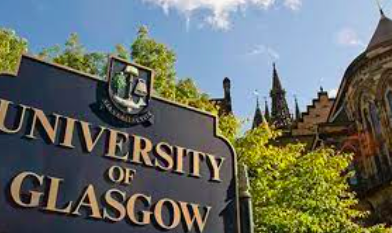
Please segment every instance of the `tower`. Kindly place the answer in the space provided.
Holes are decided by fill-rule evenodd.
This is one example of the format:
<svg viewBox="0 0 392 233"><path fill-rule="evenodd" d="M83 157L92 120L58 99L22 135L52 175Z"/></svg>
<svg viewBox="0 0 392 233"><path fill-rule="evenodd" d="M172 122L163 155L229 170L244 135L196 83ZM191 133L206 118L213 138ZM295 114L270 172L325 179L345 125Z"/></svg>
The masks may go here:
<svg viewBox="0 0 392 233"><path fill-rule="evenodd" d="M226 106L225 112L227 113L231 113L232 111L232 106L231 101L232 103L231 96L231 82L229 78L227 77L225 77L224 81L223 79L224 96L225 108Z"/></svg>
<svg viewBox="0 0 392 233"><path fill-rule="evenodd" d="M270 118L270 113L268 105L268 102L266 98L265 99L265 113L264 111L266 121L269 123L271 119Z"/></svg>
<svg viewBox="0 0 392 233"><path fill-rule="evenodd" d="M219 116L230 115L228 114L233 114L232 109L231 89L231 83L230 79L226 77L223 81L223 86L224 94L223 98L218 98L210 99L210 101L211 103L219 108Z"/></svg>
<svg viewBox="0 0 392 233"><path fill-rule="evenodd" d="M256 108L254 117L252 127L252 129L258 128L257 127L264 123L264 118L261 111L259 104L259 99L257 99Z"/></svg>
<svg viewBox="0 0 392 233"><path fill-rule="evenodd" d="M273 83L270 95L272 102L271 111L272 109L271 116L271 124L272 124L278 129L290 129L290 128L292 121L291 117L286 98L286 92L283 88L277 71L275 63L273 65Z"/></svg>
<svg viewBox="0 0 392 233"><path fill-rule="evenodd" d="M297 98L295 96L295 121L299 121L300 117L301 119L301 114Z"/></svg>

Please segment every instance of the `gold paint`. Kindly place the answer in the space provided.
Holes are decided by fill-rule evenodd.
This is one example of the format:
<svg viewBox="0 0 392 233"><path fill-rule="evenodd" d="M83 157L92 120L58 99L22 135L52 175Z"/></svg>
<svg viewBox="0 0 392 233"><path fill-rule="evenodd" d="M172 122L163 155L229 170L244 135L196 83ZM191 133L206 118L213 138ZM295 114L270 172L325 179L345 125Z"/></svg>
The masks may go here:
<svg viewBox="0 0 392 233"><path fill-rule="evenodd" d="M5 132L3 133L14 134L18 132L19 132L22 127L23 124L21 123L23 122L26 110L29 107L23 106L25 105L20 105L22 111L19 118L18 125L16 128L17 129L8 129L5 125L6 118L10 103L11 104L13 103L11 102L6 100L0 99L0 131Z"/></svg>
<svg viewBox="0 0 392 233"><path fill-rule="evenodd" d="M50 180L50 184L48 198L47 204L45 208L44 207L45 210L59 213L68 214L71 212L72 204L72 202L69 202L63 209L59 209L56 207L57 203L59 189L60 183L64 180L58 178L48 177Z"/></svg>
<svg viewBox="0 0 392 233"><path fill-rule="evenodd" d="M123 150L123 145L128 143L129 139L129 135L123 132L115 130L109 129L109 139L108 150L105 156L111 158L118 160L127 161L129 153L126 153L122 156L117 156L118 152L122 152Z"/></svg>
<svg viewBox="0 0 392 233"><path fill-rule="evenodd" d="M146 202L148 207L149 206L151 205L151 197L143 194L135 194L129 198L127 205L127 212L128 216L132 223L137 224L135 225L143 226L149 224L151 221L151 215L152 213L148 211L141 211L142 215L142 219L140 222L137 218L135 211L135 202L139 199L143 199L145 204Z"/></svg>
<svg viewBox="0 0 392 233"><path fill-rule="evenodd" d="M124 172L122 168L118 166L112 166L108 171L108 176L111 181L117 184L122 183L120 182L124 180ZM118 176L115 175L115 171L116 169L119 173Z"/></svg>
<svg viewBox="0 0 392 233"><path fill-rule="evenodd" d="M99 140L106 129L106 128L101 126L99 132L93 140L90 127L90 123L82 121L78 121L81 125L85 148L89 154L90 153L91 153L94 148Z"/></svg>
<svg viewBox="0 0 392 233"><path fill-rule="evenodd" d="M214 181L220 182L222 181L220 175L220 170L222 167L223 163L225 159L226 158L221 157L217 158L214 156L209 154L208 153L206 157L208 162L210 166L211 164L212 172L211 170L212 175L211 180Z"/></svg>
<svg viewBox="0 0 392 233"><path fill-rule="evenodd" d="M190 175L197 178L200 178L200 160L204 159L207 156L203 153L198 151L192 150L188 150L188 153L192 155L191 161L192 159L191 170Z"/></svg>
<svg viewBox="0 0 392 233"><path fill-rule="evenodd" d="M64 138L62 142L61 141L60 145L72 149L76 147L72 145L73 137L74 133L75 125L76 120L72 118L62 116L66 119L66 125L64 134Z"/></svg>
<svg viewBox="0 0 392 233"><path fill-rule="evenodd" d="M36 139L35 135L34 137L35 130L37 127L37 120L43 128L51 143L55 143L57 133L57 129L60 115L54 114L52 115L55 117L55 121L54 126L52 126L47 117L42 110L34 108L32 108L32 109L34 113L33 117L33 121L31 125L30 133L25 136L31 139Z"/></svg>
<svg viewBox="0 0 392 233"><path fill-rule="evenodd" d="M168 171L172 169L174 164L173 158L171 157L173 153L173 146L169 145L170 144L163 142L161 142L157 144L155 148L156 152L156 157L157 157L163 160L163 164L159 162L159 159L155 159L155 167L164 171Z"/></svg>
<svg viewBox="0 0 392 233"><path fill-rule="evenodd" d="M106 209L104 209L103 214L103 219L107 219L113 222L119 222L123 220L126 216L126 210L122 202L124 202L126 198L126 193L119 190L113 189L111 189L106 192L105 196L105 200L108 205L119 214L118 215L117 217L111 216ZM122 198L121 202L117 201L113 196L113 194L117 194Z"/></svg>
<svg viewBox="0 0 392 233"><path fill-rule="evenodd" d="M39 176L34 173L30 172L22 172L13 179L10 186L10 190L11 196L14 202L21 207L30 208L38 207L40 202L40 200L43 195L44 194L36 191L30 191L31 196L29 201L28 203L24 203L21 199L21 187L23 183L23 181L29 177L35 178L35 179L41 187L44 181L44 177L43 176Z"/></svg>
<svg viewBox="0 0 392 233"><path fill-rule="evenodd" d="M157 202L154 211L154 216L159 226L166 230L170 230L175 228L180 224L181 218L181 214L180 209L176 202L170 199L166 198L162 199ZM166 203L170 203L171 206L173 211L171 224L167 225L165 223L162 216L163 207Z"/></svg>
<svg viewBox="0 0 392 233"><path fill-rule="evenodd" d="M183 165L184 161L184 156L188 154L185 153L186 149L182 147L176 146L176 161L175 168L174 172L175 172L179 174L185 174Z"/></svg>
<svg viewBox="0 0 392 233"><path fill-rule="evenodd" d="M200 233L202 233L204 229L210 213L210 211L212 207L208 206L204 207L205 211L204 217L201 217L201 214L199 209L199 205L195 204L188 204L189 203L179 201L186 227L187 227L187 232L191 231L193 227L193 225L197 225L196 226L195 229ZM192 213L193 214L189 213L189 209L188 205L191 207ZM196 220L196 224L195 223Z"/></svg>
<svg viewBox="0 0 392 233"><path fill-rule="evenodd" d="M76 207L72 213L72 214L80 216L81 215L80 210L81 207L86 207L90 209L91 213L89 217L97 219L102 219L102 217L97 199L95 192L94 186L93 185L89 185L85 191L82 197Z"/></svg>
<svg viewBox="0 0 392 233"><path fill-rule="evenodd" d="M130 185L133 180L136 173L136 170L132 169L124 168L125 170L125 177L123 183L127 185Z"/></svg>
<svg viewBox="0 0 392 233"><path fill-rule="evenodd" d="M134 135L133 151L133 155L132 162L138 164L143 164L150 167L154 167L149 156L149 153L152 151L153 147L152 143L149 139ZM144 144L142 147L142 143ZM141 160L142 158L143 162Z"/></svg>

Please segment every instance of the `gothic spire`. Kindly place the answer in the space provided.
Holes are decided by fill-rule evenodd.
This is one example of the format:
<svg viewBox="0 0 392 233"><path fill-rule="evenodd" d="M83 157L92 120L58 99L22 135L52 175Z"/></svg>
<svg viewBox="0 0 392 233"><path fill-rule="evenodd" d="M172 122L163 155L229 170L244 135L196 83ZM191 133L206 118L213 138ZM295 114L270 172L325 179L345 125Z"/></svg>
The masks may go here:
<svg viewBox="0 0 392 233"><path fill-rule="evenodd" d="M301 117L300 109L299 106L298 101L296 96L295 98L295 120L298 121Z"/></svg>
<svg viewBox="0 0 392 233"><path fill-rule="evenodd" d="M265 98L265 108L264 115L267 122L270 122L270 113L268 105L267 98Z"/></svg>
<svg viewBox="0 0 392 233"><path fill-rule="evenodd" d="M273 63L273 90L283 90L280 80L276 67L276 65L277 64Z"/></svg>
<svg viewBox="0 0 392 233"><path fill-rule="evenodd" d="M387 42L392 41L392 20L386 16L381 6L379 4L380 15L380 19L377 27L368 45L367 50L371 50L372 49L380 46Z"/></svg>
<svg viewBox="0 0 392 233"><path fill-rule="evenodd" d="M383 9L381 5L380 0L376 0L376 3L380 13L381 18L382 18L386 17L384 13Z"/></svg>
<svg viewBox="0 0 392 233"><path fill-rule="evenodd" d="M257 128L258 127L262 124L265 122L263 122L264 118L261 111L259 103L259 99L257 97L256 109L253 121L252 128L253 129Z"/></svg>
<svg viewBox="0 0 392 233"><path fill-rule="evenodd" d="M276 128L281 129L289 129L291 125L292 121L290 113L285 95L286 93L281 84L281 83L276 67L275 62L273 65L273 83L270 95L272 99L272 103L271 122Z"/></svg>

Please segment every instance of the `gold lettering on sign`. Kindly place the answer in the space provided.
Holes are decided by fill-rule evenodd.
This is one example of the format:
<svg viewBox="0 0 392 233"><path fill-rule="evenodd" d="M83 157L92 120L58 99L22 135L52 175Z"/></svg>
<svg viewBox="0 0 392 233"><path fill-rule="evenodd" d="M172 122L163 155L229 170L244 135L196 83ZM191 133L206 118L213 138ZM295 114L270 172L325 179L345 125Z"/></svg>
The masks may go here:
<svg viewBox="0 0 392 233"><path fill-rule="evenodd" d="M92 218L98 219L102 219L102 214L101 216L100 210L95 192L94 186L93 185L89 185L86 189L81 199L72 213L72 214L80 216L81 215L80 210L83 207L89 210L90 214L89 217Z"/></svg>
<svg viewBox="0 0 392 233"><path fill-rule="evenodd" d="M154 203L151 196L140 193L133 194L128 198L127 193L116 189L110 189L98 197L95 191L94 185L89 184L79 196L78 201L70 201L61 208L58 207L59 196L61 193L61 185L64 181L63 179L46 176L40 176L31 172L22 172L12 179L10 187L10 195L15 204L24 208L36 208L45 211L69 216L73 215L78 216L85 216L99 220L105 220L113 222L119 222L125 220L125 218L135 225L142 226L148 225L153 222L157 223L160 229L171 230L183 225L186 232L190 232L194 230L199 233L203 232L210 216L211 207L181 201L177 201L167 198L160 199ZM39 188L43 192L28 190L21 190L24 185L27 187ZM28 191L29 195L22 195L26 193Z"/></svg>
<svg viewBox="0 0 392 233"><path fill-rule="evenodd" d="M105 195L105 200L109 207L117 212L117 216L114 216L110 215L108 210L104 208L103 215L103 219L105 219L109 220L113 222L119 222L123 220L126 216L126 209L123 204L123 202L125 202L126 197L126 193L115 189L110 189L112 190L107 191ZM115 193L117 196L121 197L121 201L116 200L114 197Z"/></svg>
<svg viewBox="0 0 392 233"><path fill-rule="evenodd" d="M177 146L176 149L176 156L177 154L175 168L174 172L178 173L179 174L183 174L185 173L183 164L184 162L184 157L186 154L186 149L182 147Z"/></svg>
<svg viewBox="0 0 392 233"><path fill-rule="evenodd" d="M80 139L80 143L87 153L92 153L94 149L105 152L99 155L112 160L151 167L159 171L180 174L187 174L192 177L196 178L200 178L209 172L210 177L209 181L222 182L221 170L225 161L225 157L219 157L206 153L163 142L152 142L150 139L136 135L131 135L125 132L100 126L92 126L90 123L53 113L49 118L42 110L28 106L18 105L19 114L14 119L6 119L15 114L9 114L11 108L14 104L10 101L0 99L0 131L9 134L21 133L24 123L29 131L25 137L32 139L37 139L35 134L38 130L45 136L46 134L49 143L74 150L76 146L75 138ZM132 173L128 172L127 180L123 182L128 184L133 177ZM25 117L27 113L32 113L32 119ZM12 126L6 126L6 122L15 122ZM75 137L75 129L82 133ZM65 133L61 137L57 142L58 134Z"/></svg>
<svg viewBox="0 0 392 233"><path fill-rule="evenodd" d="M126 161L128 157L129 152L122 155L123 156L117 155L122 152L123 152L123 147L128 141L128 134L115 130L113 130L109 129L110 133L109 134L109 138L108 151L106 155L107 157L112 158L118 160Z"/></svg>
<svg viewBox="0 0 392 233"><path fill-rule="evenodd" d="M142 200L145 205L145 206L150 207L151 203L151 197L147 196L143 194L135 194L130 198L129 199L127 204L127 208L128 216L132 223L137 224L135 225L143 226L151 223L151 214L153 214L149 211L144 211L146 210L141 211L142 216L141 220L137 219L135 208L135 204L138 199Z"/></svg>
<svg viewBox="0 0 392 233"><path fill-rule="evenodd" d="M149 167L153 167L153 165L149 156L149 153L152 151L153 147L152 143L149 139L138 136L134 136L133 151L132 163L143 164Z"/></svg>
<svg viewBox="0 0 392 233"><path fill-rule="evenodd" d="M33 173L29 172L23 172L18 175L12 180L10 188L12 200L18 205L22 207L29 208L38 207L40 200L43 195L43 193L35 191L29 191L30 193L30 200L26 203L21 200L21 188L24 181L28 178L33 178L33 180L41 186L42 185L44 181L44 177L43 176L39 176Z"/></svg>
<svg viewBox="0 0 392 233"><path fill-rule="evenodd" d="M36 137L34 136L35 130L37 127L37 122L41 123L40 124L43 128L47 136L52 144L54 144L56 139L57 131L58 124L60 115L54 114L55 120L54 126L51 125L48 118L46 116L43 111L38 109L32 108L33 112L34 112L32 125L31 126L30 133L25 136L31 139L35 139Z"/></svg>
<svg viewBox="0 0 392 233"><path fill-rule="evenodd" d="M183 202L179 201L181 209L181 210L183 214L187 229L188 232L192 230L193 229L193 225L197 225L196 226L198 232L203 232L208 218L210 213L211 209L209 206L205 207L205 212L204 217L201 217L201 214L199 209L199 205L195 204L190 204ZM189 210L189 205L191 208L192 215Z"/></svg>
<svg viewBox="0 0 392 233"><path fill-rule="evenodd" d="M159 226L166 230L170 230L176 228L179 224L181 220L180 209L176 202L172 201L174 200L168 199L167 198L159 201L157 203L155 207L154 214L156 220ZM169 205L172 212L172 218L171 223L167 225L164 221L163 218L162 214L163 210L163 207L166 203L168 207Z"/></svg>
<svg viewBox="0 0 392 233"><path fill-rule="evenodd" d="M206 155L207 161L207 163L211 166L212 170L212 175L211 180L216 181L221 181L220 175L220 171L222 167L223 163L225 159L226 158L220 157L221 158L216 158L215 156L208 154Z"/></svg>
<svg viewBox="0 0 392 233"><path fill-rule="evenodd" d="M173 152L173 146L172 146L167 143L163 142L156 144L156 153L157 157L155 160L155 166L160 169L164 171L168 171L172 170L174 164L173 159L171 156L171 155Z"/></svg>
<svg viewBox="0 0 392 233"><path fill-rule="evenodd" d="M21 109L21 111L19 119L16 121L19 122L15 125L17 125L15 129L10 129L5 126L6 117L9 110L9 107L12 102L5 100L0 99L0 130L5 133L10 134L14 134L20 131L22 127L22 122L23 124L25 114L27 107L22 105L20 105Z"/></svg>
<svg viewBox="0 0 392 233"><path fill-rule="evenodd" d="M89 123L83 121L79 121L79 122L81 126L84 144L85 148L88 153L91 153L94 148L103 134L106 129L107 128L101 127L98 133L95 137L94 139L93 139Z"/></svg>
<svg viewBox="0 0 392 233"><path fill-rule="evenodd" d="M64 209L58 209L60 208L56 207L58 198L60 183L64 180L62 179L61 179L49 177L50 181L49 193L48 194L48 199L46 207L44 208L45 210L60 213L65 214L69 214L71 211L72 202L69 202Z"/></svg>
<svg viewBox="0 0 392 233"><path fill-rule="evenodd" d="M59 145L72 149L76 147L72 145L74 132L76 120L71 118L65 117L64 117L66 120L66 124L63 141Z"/></svg>
<svg viewBox="0 0 392 233"><path fill-rule="evenodd" d="M201 152L193 150L188 150L189 152L187 153L191 154L192 164L191 171L190 175L194 177L200 177L200 162L205 158L205 154Z"/></svg>

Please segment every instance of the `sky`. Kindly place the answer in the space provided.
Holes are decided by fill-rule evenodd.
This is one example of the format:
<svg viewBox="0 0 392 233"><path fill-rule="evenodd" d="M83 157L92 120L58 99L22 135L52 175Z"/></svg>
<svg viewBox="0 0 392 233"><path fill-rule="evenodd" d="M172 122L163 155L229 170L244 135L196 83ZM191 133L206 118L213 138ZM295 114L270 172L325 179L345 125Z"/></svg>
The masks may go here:
<svg viewBox="0 0 392 233"><path fill-rule="evenodd" d="M10 28L29 41L31 52L37 52L46 47L63 43L72 32L78 33L83 44L91 51L111 52L118 43L129 45L134 39L139 26L147 24L151 36L157 40L166 44L176 52L178 60L176 64L178 78L192 77L197 83L201 90L215 98L223 96L222 79L228 76L232 81L233 106L235 114L243 119L253 119L256 101L255 90L261 100L268 96L272 83L272 63L276 62L282 85L286 89L289 106L294 108L294 100L293 96L297 96L302 112L316 96L321 86L333 95L336 91L347 67L366 47L377 25L380 16L375 0L62 0L0 0L0 27ZM392 17L392 0L385 0L380 2L386 14Z"/></svg>

